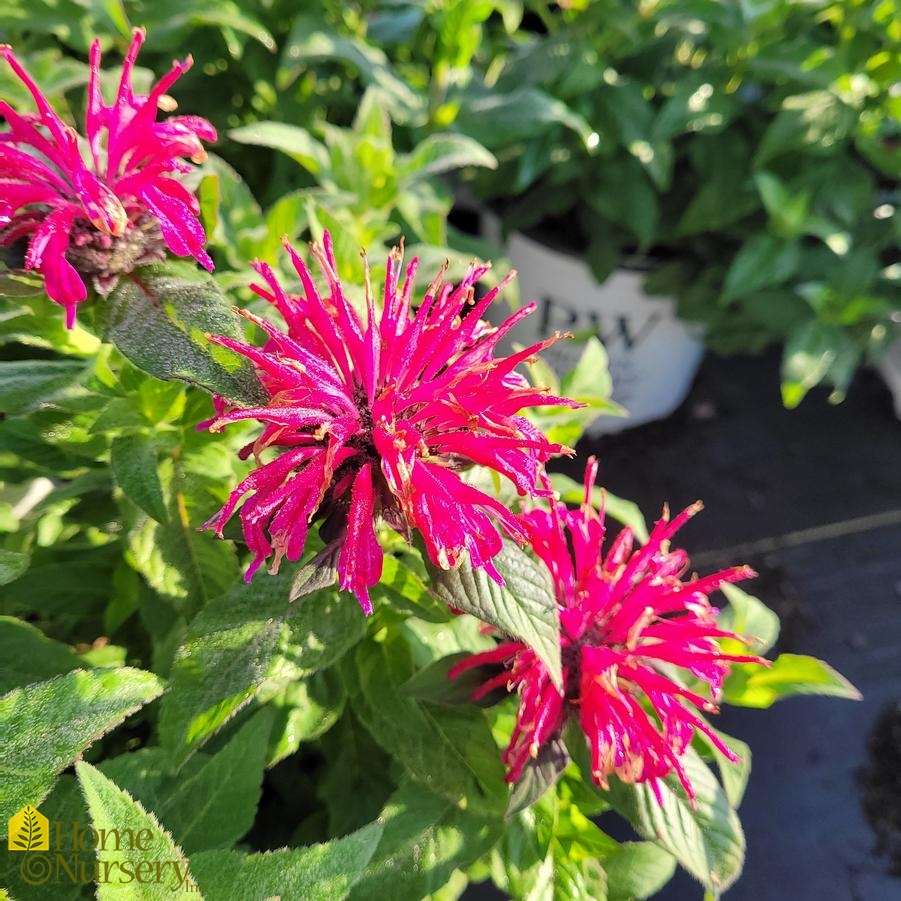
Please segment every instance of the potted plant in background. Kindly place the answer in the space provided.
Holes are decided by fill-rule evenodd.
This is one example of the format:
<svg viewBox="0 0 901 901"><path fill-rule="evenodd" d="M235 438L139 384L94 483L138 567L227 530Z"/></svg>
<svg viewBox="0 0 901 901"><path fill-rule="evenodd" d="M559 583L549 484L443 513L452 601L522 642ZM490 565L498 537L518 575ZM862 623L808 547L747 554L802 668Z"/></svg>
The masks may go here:
<svg viewBox="0 0 901 901"><path fill-rule="evenodd" d="M487 66L484 79L471 85L454 127L480 138L499 160L498 169L471 182L500 218L512 263L523 271L522 291L546 298L548 321L598 333L606 341L615 377L627 360L666 414L684 394L699 357L690 327L671 322L668 328L681 330L684 358L680 376L664 364L660 351L643 356L655 328L647 295L675 298L679 316L703 326L706 345L722 351L756 350L773 341L784 341L783 400L795 407L811 387L822 382L832 387L831 401L840 401L859 363L875 359L894 334L901 311L901 269L898 252L898 174L901 169L898 24L884 9L853 4L809 5L778 3L758 7L678 1L646 4L602 3L555 13ZM512 135L496 125L495 111L532 88L558 100L587 130L542 122ZM620 400L644 414L635 385L621 384ZM588 289L586 267L613 298ZM662 345L674 351L679 342L672 334Z"/></svg>

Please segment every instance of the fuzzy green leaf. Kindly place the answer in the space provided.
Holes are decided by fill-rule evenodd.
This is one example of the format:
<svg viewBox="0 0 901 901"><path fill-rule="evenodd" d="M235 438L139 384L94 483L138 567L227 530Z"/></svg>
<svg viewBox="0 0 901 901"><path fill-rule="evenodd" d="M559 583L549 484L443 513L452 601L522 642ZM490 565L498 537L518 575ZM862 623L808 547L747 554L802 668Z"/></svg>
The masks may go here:
<svg viewBox="0 0 901 901"><path fill-rule="evenodd" d="M482 569L475 569L466 563L453 570L442 570L430 564L434 590L448 605L471 614L529 645L546 665L552 679L558 687L562 684L557 606L550 577L545 567L508 540L493 562L506 582L505 586L500 586Z"/></svg>
<svg viewBox="0 0 901 901"><path fill-rule="evenodd" d="M214 344L206 337L208 333L238 339L242 338L237 319L212 277L186 264L169 264L143 267L120 282L103 304L98 305L98 326L105 340L114 344L134 365L157 378L182 380L241 404L253 405L266 399L250 362L232 351Z"/></svg>
<svg viewBox="0 0 901 901"><path fill-rule="evenodd" d="M38 805L50 790L57 774L79 757L84 750L104 734L117 726L129 715L159 695L164 686L155 675L136 669L123 667L103 670L77 670L46 681L15 690L0 698L0 828L5 829L8 818L26 804Z"/></svg>
<svg viewBox="0 0 901 901"><path fill-rule="evenodd" d="M382 824L373 823L350 835L322 844L250 855L235 851L214 851L195 854L192 860L192 869L207 901L261 901L274 898L293 898L305 901L340 901L346 897L369 862L379 843L382 833Z"/></svg>
<svg viewBox="0 0 901 901"><path fill-rule="evenodd" d="M663 804L659 803L649 785L627 784L611 777L610 791L603 794L617 810L627 818L640 835L658 844L675 857L683 867L713 893L723 892L733 884L740 874L745 857L745 840L738 817L714 775L693 750L689 749L681 760L696 795L696 807L692 806L684 791L672 775L659 783Z"/></svg>
<svg viewBox="0 0 901 901"><path fill-rule="evenodd" d="M250 829L255 818L259 801L269 735L272 727L274 712L271 708L265 708L254 715L219 752L205 759L194 771L181 774L177 781L177 787L160 806L157 812L187 853L230 847Z"/></svg>
<svg viewBox="0 0 901 901"><path fill-rule="evenodd" d="M117 831L122 835L129 829L134 836L144 835L140 848L130 849L126 837L118 843L112 840L97 844L97 860L107 874L107 879L98 882L97 901L160 901L189 893L202 900L189 870L189 865L182 851L156 817L99 771L87 763L79 762L76 766L76 773L88 806L94 830ZM146 882L136 877L136 870L143 865ZM159 880L152 878L159 872Z"/></svg>
<svg viewBox="0 0 901 901"><path fill-rule="evenodd" d="M130 499L157 522L165 523L168 517L163 490L157 470L158 456L153 441L145 436L136 434L116 438L111 444L111 467L117 484Z"/></svg>
<svg viewBox="0 0 901 901"><path fill-rule="evenodd" d="M502 821L484 819L467 812L445 799L439 797L418 783L407 781L391 796L379 819L384 825L384 833L370 864L350 894L351 901L420 901L443 887L456 869L468 866L495 843L502 831Z"/></svg>
<svg viewBox="0 0 901 901"><path fill-rule="evenodd" d="M0 412L10 416L20 415L51 401L56 397L77 385L87 372L86 365L81 361L44 360L0 361Z"/></svg>
<svg viewBox="0 0 901 901"><path fill-rule="evenodd" d="M405 645L398 639L381 642L366 642L359 645L354 656L354 668L358 681L358 691L351 698L354 711L378 743L401 763L410 775L443 797L456 802L465 796L470 809L501 816L508 797L498 750L482 710L474 706L457 707L420 702L404 693L402 687L412 674L412 661Z"/></svg>
<svg viewBox="0 0 901 901"><path fill-rule="evenodd" d="M289 599L292 574L286 565L280 575L256 579L252 584L240 583L207 606L191 624L187 639L178 651L171 675L171 689L162 702L160 725L161 741L178 763L184 760L257 694L267 678L289 682L329 666L362 637L366 627L366 620L353 598L333 592L316 592L292 604Z"/></svg>
<svg viewBox="0 0 901 901"><path fill-rule="evenodd" d="M54 677L85 665L68 645L49 639L36 627L15 617L0 616L0 694L4 694L15 688Z"/></svg>

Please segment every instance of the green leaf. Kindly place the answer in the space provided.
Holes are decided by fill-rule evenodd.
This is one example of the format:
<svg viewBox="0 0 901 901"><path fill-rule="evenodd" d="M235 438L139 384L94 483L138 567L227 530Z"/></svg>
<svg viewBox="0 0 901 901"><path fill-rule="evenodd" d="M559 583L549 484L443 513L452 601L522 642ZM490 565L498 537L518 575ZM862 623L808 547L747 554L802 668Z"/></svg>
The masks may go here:
<svg viewBox="0 0 901 901"><path fill-rule="evenodd" d="M727 301L747 296L761 289L784 283L796 273L801 263L801 254L797 242L788 242L767 233L760 233L748 240L735 257L726 274L723 290L723 299Z"/></svg>
<svg viewBox="0 0 901 901"><path fill-rule="evenodd" d="M239 577L240 568L235 549L231 542L219 540L207 532L199 532L197 528L211 513L207 480L184 470L191 457L184 455L178 460L164 459L157 471L167 511L166 522L160 522L138 513L129 525L127 560L157 593L168 601L183 615L189 616L212 599L223 594Z"/></svg>
<svg viewBox="0 0 901 901"><path fill-rule="evenodd" d="M768 669L752 664L734 664L724 686L724 698L728 703L739 706L758 708L767 708L780 699L797 695L821 695L856 700L860 700L861 694L850 682L824 662L806 655L780 654Z"/></svg>
<svg viewBox="0 0 901 901"><path fill-rule="evenodd" d="M607 901L642 901L652 896L662 889L675 873L676 859L660 846L650 842L627 842L620 845L618 850L604 857L603 866L607 876Z"/></svg>
<svg viewBox="0 0 901 901"><path fill-rule="evenodd" d="M162 486L157 470L158 458L156 447L151 439L143 435L137 434L122 436L114 439L111 446L111 466L116 482L125 494L138 506L159 523L167 523L168 517Z"/></svg>
<svg viewBox="0 0 901 901"><path fill-rule="evenodd" d="M539 800L548 790L554 786L570 762L569 755L562 740L556 739L542 745L536 757L528 761L520 779L516 783L511 794L506 813L508 819L526 809Z"/></svg>
<svg viewBox="0 0 901 901"><path fill-rule="evenodd" d="M476 138L490 150L508 147L517 141L530 138L545 131L548 126L559 125L574 131L588 149L593 147L597 139L594 130L584 118L559 100L540 90L533 88L521 88L501 94L488 94L470 99L461 106L456 123L460 130Z"/></svg>
<svg viewBox="0 0 901 901"><path fill-rule="evenodd" d="M314 175L327 171L329 166L329 156L326 147L314 138L306 128L268 120L230 130L228 134L231 139L242 144L265 147L277 150L286 154Z"/></svg>
<svg viewBox="0 0 901 901"><path fill-rule="evenodd" d="M221 750L204 760L191 772L186 770L178 777L177 788L158 809L158 814L187 853L230 847L250 829L254 821L259 801L269 736L275 712L267 707L251 717Z"/></svg>
<svg viewBox="0 0 901 901"><path fill-rule="evenodd" d="M292 575L286 566L280 575L259 577L251 584L241 583L208 605L191 623L186 641L178 651L171 673L171 688L161 704L160 740L178 763L185 759L256 695L267 679L287 683L330 666L361 638L366 628L366 620L353 597L332 592L318 592L292 604L288 599Z"/></svg>
<svg viewBox="0 0 901 901"><path fill-rule="evenodd" d="M278 716L274 729L267 760L267 768L272 766L299 750L301 744L318 738L334 726L343 713L347 696L346 689L337 668L333 667L312 674L309 678L287 686L270 704Z"/></svg>
<svg viewBox="0 0 901 901"><path fill-rule="evenodd" d="M834 146L847 139L858 120L859 112L846 104L833 91L821 90L786 97L783 101L782 108L770 122L760 142L755 165L761 166L770 160L790 152L801 151L808 155L820 152L835 153Z"/></svg>
<svg viewBox="0 0 901 901"><path fill-rule="evenodd" d="M85 363L79 361L57 360L0 361L0 411L8 416L15 416L35 409L47 403L76 386L88 371Z"/></svg>
<svg viewBox="0 0 901 901"><path fill-rule="evenodd" d="M755 176L757 187L773 226L773 230L781 237L791 239L799 237L803 234L808 215L811 197L808 191L793 192L773 174L768 172L758 172Z"/></svg>
<svg viewBox="0 0 901 901"><path fill-rule="evenodd" d="M592 336L585 343L585 348L576 366L557 382L548 370L547 364L540 360L530 365L530 377L533 384L583 404L581 408L571 409L563 407L543 409L537 408L529 412L529 419L544 431L550 441L573 447L591 423L599 414L624 415L623 409L611 400L612 382L608 368L608 357L603 345L596 337Z"/></svg>
<svg viewBox="0 0 901 901"><path fill-rule="evenodd" d="M103 304L97 306L98 326L105 340L113 343L134 365L157 378L182 380L240 404L255 405L266 399L250 362L229 349L215 345L206 337L208 333L238 339L243 338L237 319L212 277L188 265L171 263L142 267L120 282Z"/></svg>
<svg viewBox="0 0 901 901"><path fill-rule="evenodd" d="M730 605L721 611L718 624L723 630L733 632L741 637L749 640L748 648L754 653L762 655L772 648L779 636L780 624L778 615L757 598L747 593L737 586L726 584L720 588Z"/></svg>
<svg viewBox="0 0 901 901"><path fill-rule="evenodd" d="M16 580L28 569L30 562L29 554L0 549L0 585L5 585Z"/></svg>
<svg viewBox="0 0 901 901"><path fill-rule="evenodd" d="M434 590L448 605L471 614L529 645L545 664L555 685L562 686L558 617L556 601L550 576L545 567L511 542L506 541L502 550L492 561L505 581L505 586L500 586L482 569L475 569L466 563L453 570L445 570L429 565Z"/></svg>
<svg viewBox="0 0 901 901"><path fill-rule="evenodd" d="M66 645L49 639L36 627L15 617L0 616L0 694L4 694L15 688L48 679L84 665L73 650Z"/></svg>
<svg viewBox="0 0 901 901"><path fill-rule="evenodd" d="M76 773L88 806L94 829L108 832L130 830L137 841L141 841L140 850L130 849L127 840L99 842L96 853L98 861L108 874L108 879L98 882L97 901L158 901L174 897L174 892L181 894L198 891L184 854L153 814L148 812L126 792L89 764L79 761L76 765ZM134 869L146 862L154 872L158 866L161 880L143 882L134 877ZM126 871L132 871L132 879L127 878Z"/></svg>
<svg viewBox="0 0 901 901"><path fill-rule="evenodd" d="M22 859L19 855L5 854L0 856L0 884L6 885L17 901L85 901L84 885L77 883L73 884L62 871L62 878L58 884L52 880L43 886L30 885L24 878L27 868L21 868ZM51 793L41 804L40 811L52 824L57 821L63 824L79 823L85 826L90 822L87 808L74 776L63 775L57 781ZM51 849L55 846L55 827L51 825ZM71 826L63 826L68 832ZM69 855L69 867L73 855ZM90 854L87 865L91 865Z"/></svg>
<svg viewBox="0 0 901 901"><path fill-rule="evenodd" d="M829 400L842 400L860 357L860 350L845 329L813 320L804 323L790 333L783 350L782 373L782 397L784 405L790 409L797 407L810 389L824 381L830 381L836 388Z"/></svg>
<svg viewBox="0 0 901 901"><path fill-rule="evenodd" d="M414 699L440 704L472 704L472 692L481 685L484 679L478 667L467 670L454 679L449 678L448 672L455 665L472 655L467 651L460 651L441 658L418 670L401 686L402 693Z"/></svg>
<svg viewBox="0 0 901 901"><path fill-rule="evenodd" d="M497 841L502 829L502 821L483 819L436 795L418 783L407 781L392 795L378 820L384 824L384 833L371 862L350 894L351 901L419 901L442 888L456 869L466 867L488 850Z"/></svg>
<svg viewBox="0 0 901 901"><path fill-rule="evenodd" d="M4 829L8 818L26 804L38 805L50 790L57 774L79 757L82 752L104 734L117 726L129 715L162 693L164 685L155 675L140 670L123 667L106 670L77 670L44 682L17 689L0 698L0 828Z"/></svg>
<svg viewBox="0 0 901 901"><path fill-rule="evenodd" d="M283 58L276 76L276 85L280 91L288 88L307 64L320 60L338 60L350 64L359 72L361 80L377 95L380 105L391 111L392 117L399 122L408 121L424 112L424 101L392 68L384 51L360 39L336 34L332 29L324 30L318 16L302 15L296 17L290 33L283 46Z"/></svg>
<svg viewBox="0 0 901 901"><path fill-rule="evenodd" d="M741 803L750 777L752 760L751 749L745 742L710 727L713 733L740 759L736 764L717 748L709 737L700 732L695 733L697 740L707 748L717 765L725 792L730 804L737 810Z"/></svg>
<svg viewBox="0 0 901 901"><path fill-rule="evenodd" d="M739 820L714 775L693 750L689 749L681 759L696 796L696 807L692 805L673 775L659 783L663 803L659 804L652 789L647 784L625 784L615 777L610 780L610 791L603 794L617 810L627 818L640 835L658 844L675 857L683 867L713 893L723 892L733 884L741 872L745 854L745 841Z"/></svg>
<svg viewBox="0 0 901 901"><path fill-rule="evenodd" d="M383 828L380 823L373 823L350 835L325 843L297 849L289 849L249 855L236 851L212 851L195 854L192 859L192 869L207 901L262 901L275 898L298 899L305 901L340 901L346 897L368 864L379 843Z"/></svg>
<svg viewBox="0 0 901 901"><path fill-rule="evenodd" d="M435 793L455 803L465 797L470 810L500 815L508 798L499 753L483 711L476 706L456 707L420 702L404 693L401 687L412 676L412 661L406 644L398 637L380 642L367 641L358 645L353 660L354 672L359 684L350 691L354 711L378 743L404 766L408 773Z"/></svg>
<svg viewBox="0 0 901 901"><path fill-rule="evenodd" d="M477 141L463 135L446 133L430 135L417 145L411 153L401 158L399 168L400 176L418 180L427 176L444 173L468 166L497 169L497 159Z"/></svg>

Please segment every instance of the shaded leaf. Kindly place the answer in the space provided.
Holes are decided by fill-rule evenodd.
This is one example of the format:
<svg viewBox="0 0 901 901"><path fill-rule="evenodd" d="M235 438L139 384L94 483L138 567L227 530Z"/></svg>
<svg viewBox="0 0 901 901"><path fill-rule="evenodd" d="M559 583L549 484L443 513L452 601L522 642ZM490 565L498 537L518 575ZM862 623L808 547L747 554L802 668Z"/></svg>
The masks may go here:
<svg viewBox="0 0 901 901"><path fill-rule="evenodd" d="M171 675L171 688L161 704L160 739L177 763L183 761L257 694L267 678L289 682L331 665L364 635L367 621L353 598L330 592L316 592L293 604L288 599L292 575L286 566L280 575L260 577L250 584L240 583L205 608L190 625L187 639L177 653Z"/></svg>
<svg viewBox="0 0 901 901"><path fill-rule="evenodd" d="M212 277L186 264L170 264L142 267L127 278L123 278L105 301L97 307L98 326L105 340L113 343L137 367L160 379L185 381L240 404L253 405L264 401L266 396L249 361L229 349L212 344L205 336L209 333L239 339L242 335L236 317Z"/></svg>
<svg viewBox="0 0 901 901"><path fill-rule="evenodd" d="M0 585L5 585L19 578L28 568L30 562L30 558L28 554L8 550L0 549Z"/></svg>
<svg viewBox="0 0 901 901"><path fill-rule="evenodd" d="M137 434L119 437L113 440L111 447L111 467L117 484L132 501L157 522L166 523L168 518L165 499L157 470L157 452L153 441L145 436Z"/></svg>
<svg viewBox="0 0 901 901"><path fill-rule="evenodd" d="M554 786L570 762L569 755L562 740L556 739L542 745L537 756L527 762L521 777L513 787L506 812L507 818L511 818L536 802L550 789Z"/></svg>
<svg viewBox="0 0 901 901"><path fill-rule="evenodd" d="M85 665L70 647L50 639L34 626L15 617L0 616L0 694L4 694L14 688L47 679Z"/></svg>

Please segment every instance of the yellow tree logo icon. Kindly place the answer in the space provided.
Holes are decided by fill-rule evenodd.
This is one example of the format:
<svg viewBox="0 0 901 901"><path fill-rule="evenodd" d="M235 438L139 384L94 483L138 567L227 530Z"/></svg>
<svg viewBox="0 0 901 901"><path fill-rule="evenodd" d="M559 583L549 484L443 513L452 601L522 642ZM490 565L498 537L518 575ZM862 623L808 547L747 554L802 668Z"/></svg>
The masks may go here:
<svg viewBox="0 0 901 901"><path fill-rule="evenodd" d="M49 827L48 820L40 812L30 805L26 805L8 821L8 850L25 852L49 849Z"/></svg>

